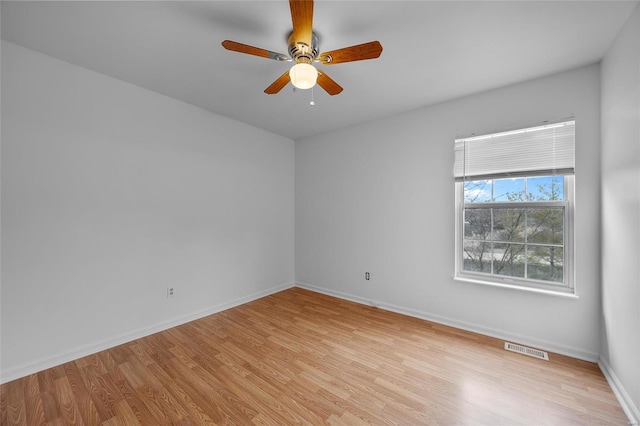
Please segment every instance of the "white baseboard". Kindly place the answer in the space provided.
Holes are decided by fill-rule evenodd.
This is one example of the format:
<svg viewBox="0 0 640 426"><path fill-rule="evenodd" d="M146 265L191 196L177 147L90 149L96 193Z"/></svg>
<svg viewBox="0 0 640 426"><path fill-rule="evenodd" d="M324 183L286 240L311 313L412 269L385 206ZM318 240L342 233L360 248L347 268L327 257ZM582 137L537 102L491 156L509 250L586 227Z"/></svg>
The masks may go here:
<svg viewBox="0 0 640 426"><path fill-rule="evenodd" d="M640 409L636 406L609 364L604 358L600 358L598 364L602 372L625 413L628 418L631 425L640 425Z"/></svg>
<svg viewBox="0 0 640 426"><path fill-rule="evenodd" d="M287 289L294 287L294 283L291 282L223 303L195 312L180 316L152 326L138 329L118 336L78 347L70 351L35 361L4 371L0 372L0 384L7 382L84 357L162 331L217 313Z"/></svg>
<svg viewBox="0 0 640 426"><path fill-rule="evenodd" d="M532 338L528 336L510 333L500 330L479 326L478 325L446 317L382 302L376 302L376 307L386 310L421 319L488 336L521 344L543 350L591 362L597 363L599 359L599 354L573 347L543 340ZM301 288L370 306L374 305L372 300L362 297L323 288L300 282L296 282L296 286Z"/></svg>

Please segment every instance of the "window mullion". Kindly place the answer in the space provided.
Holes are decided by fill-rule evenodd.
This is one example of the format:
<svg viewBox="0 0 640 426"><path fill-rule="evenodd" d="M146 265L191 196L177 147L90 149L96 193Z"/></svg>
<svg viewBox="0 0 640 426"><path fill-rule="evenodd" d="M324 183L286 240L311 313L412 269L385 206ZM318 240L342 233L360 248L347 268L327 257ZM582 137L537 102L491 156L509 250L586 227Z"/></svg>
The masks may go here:
<svg viewBox="0 0 640 426"><path fill-rule="evenodd" d="M494 269L495 254L494 256L495 250L495 245L494 222L494 210L492 207L490 210L490 219L491 223L490 232L490 244L491 250L490 254L491 258L490 257L491 265L491 274L495 274ZM492 193L492 198L493 196L493 191Z"/></svg>
<svg viewBox="0 0 640 426"><path fill-rule="evenodd" d="M528 215L529 209L525 207L524 232L524 239L525 251L524 256L525 254L524 261L524 278L528 280L528 258L529 260L528 251L528 224L529 226ZM526 179L525 180L525 192L526 190ZM529 198L526 195L525 198Z"/></svg>

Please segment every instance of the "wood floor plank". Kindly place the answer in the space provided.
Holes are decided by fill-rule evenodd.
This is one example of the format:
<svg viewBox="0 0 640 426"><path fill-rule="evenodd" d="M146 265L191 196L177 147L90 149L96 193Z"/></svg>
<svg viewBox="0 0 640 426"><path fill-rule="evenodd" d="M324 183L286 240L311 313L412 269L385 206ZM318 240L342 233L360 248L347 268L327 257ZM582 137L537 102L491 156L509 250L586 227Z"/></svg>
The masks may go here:
<svg viewBox="0 0 640 426"><path fill-rule="evenodd" d="M27 418L26 405L24 399L24 395L25 381L15 381L8 384L6 389L3 389L2 404L3 402L2 410L3 412L1 417L3 424L20 425L27 425Z"/></svg>
<svg viewBox="0 0 640 426"><path fill-rule="evenodd" d="M77 425L81 426L85 424L74 397L72 388L68 378L69 377L63 376L56 379L55 382L56 395L60 403L61 417L64 423L68 425Z"/></svg>
<svg viewBox="0 0 640 426"><path fill-rule="evenodd" d="M32 425L41 425L46 422L38 378L36 374L33 374L29 376L28 375L25 386L25 403L27 418L27 424ZM1 420L0 424L4 424Z"/></svg>
<svg viewBox="0 0 640 426"><path fill-rule="evenodd" d="M90 394L85 386L83 379L77 365L73 361L68 363L64 364L65 372L77 407L81 418L83 419L84 423L90 425L98 424L102 421L100 415L94 404Z"/></svg>
<svg viewBox="0 0 640 426"><path fill-rule="evenodd" d="M500 340L304 290L293 288L87 357L0 385L0 424L5 425L36 425L101 424L105 426L132 425L279 425L298 424L321 425L400 425L465 424L625 425L629 422L596 364L551 353L549 362L505 351Z"/></svg>
<svg viewBox="0 0 640 426"><path fill-rule="evenodd" d="M134 425L139 424L139 418L134 412L129 404L124 400L122 400L115 403L114 408L117 417L112 418L111 421L116 418L124 425Z"/></svg>
<svg viewBox="0 0 640 426"><path fill-rule="evenodd" d="M54 371L53 369L48 369L37 373L45 417L45 419L48 423L60 418L61 414L59 405L59 401L56 395Z"/></svg>
<svg viewBox="0 0 640 426"><path fill-rule="evenodd" d="M143 382L130 383L128 376L122 371L131 368L127 361L119 365L117 370L112 373L115 378L115 384L132 412L139 422L144 425L149 424L161 424L157 418L151 413L144 402L140 398L134 388L135 387L145 386Z"/></svg>
<svg viewBox="0 0 640 426"><path fill-rule="evenodd" d="M101 419L110 419L115 415L113 409L115 403L124 399L113 379L111 373L107 373L102 375L97 371L92 368L85 367L79 370L81 376L88 393Z"/></svg>
<svg viewBox="0 0 640 426"><path fill-rule="evenodd" d="M182 382L181 386L193 386L189 394L198 398L197 402L207 415L211 416L217 423L238 424L246 424L257 412L254 407L234 389L234 384L225 379L226 366L223 365L214 370L210 370L200 365L192 370L176 358L170 372L176 372L179 379L184 378L188 379L188 383Z"/></svg>
<svg viewBox="0 0 640 426"><path fill-rule="evenodd" d="M148 367L152 364L146 365L137 358L131 357L128 364L132 370L136 372L136 378L142 378L142 384L135 388L136 393L156 419L161 423L175 424L180 422L188 415L184 408L174 398L171 393L167 391L161 383ZM126 370L125 375L129 378L130 370Z"/></svg>
<svg viewBox="0 0 640 426"><path fill-rule="evenodd" d="M157 364L153 364L149 366L150 370L163 385L184 408L185 411L190 414L185 416L185 419L190 419L191 423L198 425L210 425L215 423L199 405L191 398L190 394L168 375L166 371Z"/></svg>

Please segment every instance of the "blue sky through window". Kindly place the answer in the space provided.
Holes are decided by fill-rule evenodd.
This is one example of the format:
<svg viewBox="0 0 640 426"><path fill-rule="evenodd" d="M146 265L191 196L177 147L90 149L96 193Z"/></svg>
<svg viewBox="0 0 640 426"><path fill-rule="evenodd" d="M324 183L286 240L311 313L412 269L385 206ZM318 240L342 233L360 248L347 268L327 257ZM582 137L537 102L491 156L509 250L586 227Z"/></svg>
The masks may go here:
<svg viewBox="0 0 640 426"><path fill-rule="evenodd" d="M465 181L465 202L470 203L495 202L538 201L549 200L564 200L564 180L563 176L545 176L541 177L523 177L487 180Z"/></svg>

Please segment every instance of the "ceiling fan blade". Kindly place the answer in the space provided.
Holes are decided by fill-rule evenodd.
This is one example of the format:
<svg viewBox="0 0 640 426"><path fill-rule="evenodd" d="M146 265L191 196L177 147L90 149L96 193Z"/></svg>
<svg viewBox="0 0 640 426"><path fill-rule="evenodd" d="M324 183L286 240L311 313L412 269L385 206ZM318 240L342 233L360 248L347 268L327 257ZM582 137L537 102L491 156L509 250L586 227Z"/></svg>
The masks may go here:
<svg viewBox="0 0 640 426"><path fill-rule="evenodd" d="M313 0L290 0L290 6L293 28L293 39L298 43L303 43L310 47L312 46L313 9L314 5Z"/></svg>
<svg viewBox="0 0 640 426"><path fill-rule="evenodd" d="M233 51L257 56L276 60L281 61L286 61L290 59L287 55L282 54L240 43L229 40L222 41L222 45L225 49Z"/></svg>
<svg viewBox="0 0 640 426"><path fill-rule="evenodd" d="M336 95L342 92L343 88L339 85L332 79L322 71L318 71L317 84L321 86L329 95Z"/></svg>
<svg viewBox="0 0 640 426"><path fill-rule="evenodd" d="M289 70L284 73L277 79L268 87L263 91L267 94L276 94L290 82Z"/></svg>
<svg viewBox="0 0 640 426"><path fill-rule="evenodd" d="M383 48L379 41L373 41L366 43L352 46L328 52L321 53L318 57L318 61L326 65L348 62L353 61L357 61L377 58L381 55Z"/></svg>

